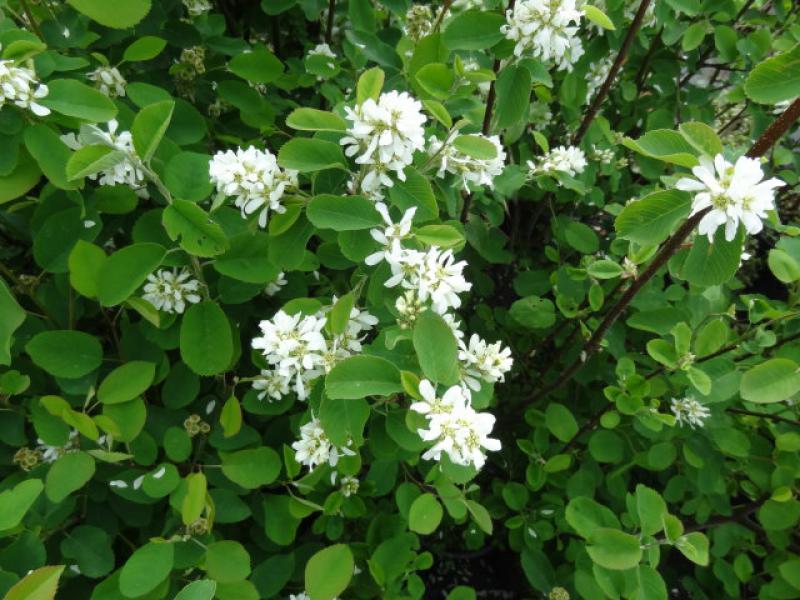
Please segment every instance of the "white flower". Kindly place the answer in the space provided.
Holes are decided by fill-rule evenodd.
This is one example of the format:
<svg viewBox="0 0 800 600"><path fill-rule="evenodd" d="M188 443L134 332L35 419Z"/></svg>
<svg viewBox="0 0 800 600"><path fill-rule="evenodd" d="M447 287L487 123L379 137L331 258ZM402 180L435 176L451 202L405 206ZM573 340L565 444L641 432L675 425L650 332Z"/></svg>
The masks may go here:
<svg viewBox="0 0 800 600"><path fill-rule="evenodd" d="M389 215L388 208L383 202L377 202L375 207L382 217L387 226L383 229L371 229L370 233L373 239L383 246L383 249L366 257L364 262L368 265L372 266L391 255L392 248L402 240L406 238L410 235L412 224L412 220L415 214L417 207L413 207L405 211L404 215L398 223L394 223Z"/></svg>
<svg viewBox="0 0 800 600"><path fill-rule="evenodd" d="M341 492L343 496L348 497L354 495L358 492L359 486L359 480L355 477L349 476L345 476L341 478L340 487Z"/></svg>
<svg viewBox="0 0 800 600"><path fill-rule="evenodd" d="M500 142L499 136L484 136L480 133L475 136L487 140L493 144L496 150L495 158L489 159L478 159L464 153L457 149L452 142L442 142L435 136L431 136L429 152L432 156L436 155L439 166L437 176L441 178L448 172L457 175L462 179L464 187L469 193L471 184L478 186L486 186L493 190L493 179L503 172L506 154Z"/></svg>
<svg viewBox="0 0 800 600"><path fill-rule="evenodd" d="M692 429L704 426L704 421L709 417L711 413L709 408L701 404L693 398L688 397L681 399L672 398L671 403L671 409L676 418L676 422L680 425L689 425Z"/></svg>
<svg viewBox="0 0 800 600"><path fill-rule="evenodd" d="M450 387L441 399L437 398L433 386L426 380L422 380L419 390L425 401L412 404L411 409L426 415L428 419L428 429L418 429L419 436L426 441L435 443L422 455L423 459L441 460L441 454L446 453L452 462L466 466L473 465L478 469L482 468L486 459L485 450L496 451L502 448L499 440L488 437L494 427L495 417L488 413L478 413L470 405L470 391L461 386Z"/></svg>
<svg viewBox="0 0 800 600"><path fill-rule="evenodd" d="M533 175L547 174L552 175L558 172L563 172L572 177L583 172L588 163L585 154L580 148L573 146L566 147L562 145L553 149L542 158L538 164L533 161L528 161L528 167Z"/></svg>
<svg viewBox="0 0 800 600"><path fill-rule="evenodd" d="M468 344L460 343L459 359L462 363L466 372L465 382L474 390L480 389L480 385L476 379L481 379L489 383L504 381L506 373L510 371L513 365L510 348L501 346L500 342L489 344L474 333L470 338Z"/></svg>
<svg viewBox="0 0 800 600"><path fill-rule="evenodd" d="M198 293L201 284L195 279L191 279L190 271L184 269L176 270L159 269L158 271L149 275L143 289L144 293L142 297L153 305L156 309L169 313L180 314L184 312L187 303L197 303L201 301L201 297Z"/></svg>
<svg viewBox="0 0 800 600"><path fill-rule="evenodd" d="M323 56L335 59L336 55L331 49L327 43L320 43L308 52L308 56L314 56L316 55Z"/></svg>
<svg viewBox="0 0 800 600"><path fill-rule="evenodd" d="M74 452L78 449L79 437L79 432L74 429L70 431L67 442L62 446L54 446L46 444L43 439L37 439L37 445L36 449L41 455L41 461L44 463L52 463L62 456L68 453Z"/></svg>
<svg viewBox="0 0 800 600"><path fill-rule="evenodd" d="M290 392L289 386L291 382L291 378L284 375L275 370L261 369L260 378L253 381L252 387L259 392L257 396L260 401L266 398L268 402L275 400L279 400Z"/></svg>
<svg viewBox="0 0 800 600"><path fill-rule="evenodd" d="M447 323L459 343L463 340L465 334L461 329L462 323L456 319L454 315L448 313L442 315L443 320Z"/></svg>
<svg viewBox="0 0 800 600"><path fill-rule="evenodd" d="M208 0L182 0L188 14L192 17L196 17L208 12L212 9L212 3Z"/></svg>
<svg viewBox="0 0 800 600"><path fill-rule="evenodd" d="M603 84L607 78L612 66L613 62L609 57L592 63L589 67L586 77L587 85L586 103L592 101L597 91Z"/></svg>
<svg viewBox="0 0 800 600"><path fill-rule="evenodd" d="M103 144L119 152L119 159L111 165L95 173L88 175L89 179L98 181L99 184L112 186L122 184L135 188L142 188L145 177L143 169L139 160L136 156L132 135L129 131L122 131L118 133L119 123L113 119L107 122L105 131L97 125L82 125L77 136L73 132L61 136L61 140L71 149L76 150L88 145Z"/></svg>
<svg viewBox="0 0 800 600"><path fill-rule="evenodd" d="M434 310L442 315L452 308L458 308L462 304L458 294L469 291L473 285L463 277L463 269L467 265L466 261L456 262L452 250L441 251L438 247L431 247L426 254L418 275L419 279L417 288L420 300L425 301L430 299Z"/></svg>
<svg viewBox="0 0 800 600"><path fill-rule="evenodd" d="M29 110L34 114L41 117L50 114L50 109L41 105L36 101L48 96L49 91L47 85L40 83L32 66L32 62L27 63L31 66L19 66L12 60L0 60L0 110L6 103L13 104L22 109Z"/></svg>
<svg viewBox="0 0 800 600"><path fill-rule="evenodd" d="M231 150L215 153L209 164L209 175L220 195L234 197L236 207L240 208L243 218L259 211L258 223L261 228L266 227L269 209L282 214L287 209L280 201L287 191L297 187L297 172L292 170L283 170L278 166L276 157L268 151L263 151L251 146L244 150L238 147L235 152Z"/></svg>
<svg viewBox="0 0 800 600"><path fill-rule="evenodd" d="M425 253L420 251L404 248L398 243L391 246L388 252L383 255L389 265L392 273L391 277L383 284L387 287L394 287L401 283L407 289L416 289L418 286L419 272L425 260Z"/></svg>
<svg viewBox="0 0 800 600"><path fill-rule="evenodd" d="M400 180L405 180L404 169L413 162L413 153L424 148L424 132L423 125L426 120L421 103L405 92L392 91L381 94L377 102L371 98L353 108L345 107L346 117L352 124L347 130L347 134L339 142L346 147L346 156L357 156L355 163L366 166L366 172L360 183L360 188L373 193L382 186L391 187L393 183L387 172L393 171Z"/></svg>
<svg viewBox="0 0 800 600"><path fill-rule="evenodd" d="M127 95L125 88L127 82L116 67L102 65L98 67L94 71L87 73L87 78L95 83L96 86L101 92L110 97L119 97Z"/></svg>
<svg viewBox="0 0 800 600"><path fill-rule="evenodd" d="M259 325L263 335L252 340L252 347L261 350L267 361L280 375L290 382L299 399L306 400L309 391L308 382L323 373L322 367L325 363L324 356L328 351L328 344L322 332L326 322L325 317L305 316L300 314L290 315L281 310L276 313L272 320L261 321ZM270 390L282 390L281 386L272 382Z"/></svg>
<svg viewBox="0 0 800 600"><path fill-rule="evenodd" d="M507 38L516 42L514 54L519 57L529 51L532 55L545 61L555 61L560 69L571 70L573 65L584 53L580 39L577 34L583 13L576 8L576 0L523 0L506 12L506 23L501 30Z"/></svg>
<svg viewBox="0 0 800 600"><path fill-rule="evenodd" d="M372 330L374 326L378 324L378 319L367 311L354 307L351 310L349 320L344 332L339 337L337 341L347 353L348 355L352 352L360 352L362 349L362 343L366 336L366 332Z"/></svg>
<svg viewBox="0 0 800 600"><path fill-rule="evenodd" d="M698 227L698 234L706 235L711 243L718 227L725 225L725 237L727 241L733 240L741 222L749 234L758 234L763 228L762 219L766 218L766 211L775 209L775 189L786 184L776 177L762 182L764 175L759 160L742 156L732 166L720 153L712 160L707 157L701 157L700 164L691 170L695 178L681 178L676 185L677 189L693 193L692 215L711 207L711 210L701 220Z"/></svg>
<svg viewBox="0 0 800 600"><path fill-rule="evenodd" d="M318 418L312 416L312 420L300 427L300 439L291 445L295 452L295 460L299 463L308 467L312 471L317 465L326 464L335 467L341 455L351 456L356 453L348 448L338 448L331 443Z"/></svg>
<svg viewBox="0 0 800 600"><path fill-rule="evenodd" d="M273 296L279 292L288 282L285 276L285 272L281 270L278 274L275 280L267 284L264 293L269 296Z"/></svg>

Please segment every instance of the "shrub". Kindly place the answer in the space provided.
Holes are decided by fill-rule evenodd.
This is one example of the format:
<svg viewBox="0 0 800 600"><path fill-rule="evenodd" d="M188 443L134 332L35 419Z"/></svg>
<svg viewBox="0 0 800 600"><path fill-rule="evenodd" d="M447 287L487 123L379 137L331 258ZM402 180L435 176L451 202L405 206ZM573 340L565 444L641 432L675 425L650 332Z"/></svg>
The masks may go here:
<svg viewBox="0 0 800 600"><path fill-rule="evenodd" d="M798 520L800 349L797 141L800 87L798 5L790 0L461 0L414 4L409 0L128 0L0 1L0 240L0 589L7 599L178 600L491 598L608 599L800 598Z"/></svg>

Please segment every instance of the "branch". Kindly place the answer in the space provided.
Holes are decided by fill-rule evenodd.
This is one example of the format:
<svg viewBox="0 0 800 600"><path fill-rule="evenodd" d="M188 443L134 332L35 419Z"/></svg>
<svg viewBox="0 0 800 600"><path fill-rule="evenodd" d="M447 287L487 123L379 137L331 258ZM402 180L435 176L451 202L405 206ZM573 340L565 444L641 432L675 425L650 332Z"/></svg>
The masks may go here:
<svg viewBox="0 0 800 600"><path fill-rule="evenodd" d="M572 145L578 145L584 136L590 125L596 116L602 104L607 96L616 77L626 59L636 35L641 27L646 12L652 0L642 0L640 4L634 19L629 28L622 46L605 80L597 94L593 100L572 140Z"/></svg>
<svg viewBox="0 0 800 600"><path fill-rule="evenodd" d="M443 0L442 6L433 26L433 31L434 33L438 32L442 22L444 18L451 6L454 0Z"/></svg>
<svg viewBox="0 0 800 600"><path fill-rule="evenodd" d="M731 407L731 408L726 409L726 412L762 418L774 421L789 424L800 428L800 420L792 419L769 413L753 411Z"/></svg>
<svg viewBox="0 0 800 600"><path fill-rule="evenodd" d="M491 82L487 98L487 102L482 129L482 134L487 135L489 131L492 119L493 107L496 97L496 92L495 85L496 77ZM496 76L500 68L500 59L495 59L493 66L493 70ZM507 10L513 10L515 5L516 0L509 0L507 7Z"/></svg>
<svg viewBox="0 0 800 600"><path fill-rule="evenodd" d="M617 303L606 315L591 337L585 344L579 357L564 371L560 374L556 381L540 390L537 395L544 396L558 389L572 378L598 349L609 329L624 312L636 295L679 249L702 219L712 209L709 207L695 214L685 221L665 243L648 266L626 291ZM800 97L790 107L773 122L755 143L747 153L749 158L757 158L764 155L800 116Z"/></svg>
<svg viewBox="0 0 800 600"><path fill-rule="evenodd" d="M333 28L334 24L334 14L335 12L336 0L330 0L329 5L327 19L327 26L325 34L325 40L328 45L330 45L332 41Z"/></svg>

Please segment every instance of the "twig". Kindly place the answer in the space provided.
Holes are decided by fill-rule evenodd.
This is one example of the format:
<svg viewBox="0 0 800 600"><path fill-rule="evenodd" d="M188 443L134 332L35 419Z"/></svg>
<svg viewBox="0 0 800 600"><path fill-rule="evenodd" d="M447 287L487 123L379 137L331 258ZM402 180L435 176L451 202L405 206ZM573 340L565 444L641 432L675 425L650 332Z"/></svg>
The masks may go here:
<svg viewBox="0 0 800 600"><path fill-rule="evenodd" d="M325 36L325 40L328 45L330 45L332 41L335 8L336 4L336 0L330 0L329 5L327 19L327 26Z"/></svg>
<svg viewBox="0 0 800 600"><path fill-rule="evenodd" d="M38 23L33 16L29 6L27 0L20 0L20 3L26 16L27 21L36 34L40 39L43 39L42 33L39 27Z"/></svg>
<svg viewBox="0 0 800 600"><path fill-rule="evenodd" d="M496 99L496 88L495 84L496 78L491 81L487 98L487 102L482 129L482 134L487 135L489 131L491 123L493 111L493 107ZM496 76L500 68L501 61L496 58L493 64L493 69L495 76ZM515 5L516 0L509 0L507 7L507 10L513 10Z"/></svg>
<svg viewBox="0 0 800 600"><path fill-rule="evenodd" d="M733 407L726 409L726 412L750 416L758 417L778 422L780 422L800 427L800 420L791 419L777 415L769 413L746 410L747 409L734 408Z"/></svg>
<svg viewBox="0 0 800 600"><path fill-rule="evenodd" d="M533 395L544 396L558 389L572 378L598 349L609 329L624 312L637 294L681 247L700 221L712 209L709 207L689 217L665 243L648 266L626 291L617 303L608 313L587 342L578 358L551 384L538 391ZM800 97L767 128L746 154L751 158L757 158L764 155L800 116Z"/></svg>
<svg viewBox="0 0 800 600"><path fill-rule="evenodd" d="M449 10L454 0L443 0L442 6L433 26L433 31L434 33L438 32L442 22L445 16Z"/></svg>
<svg viewBox="0 0 800 600"><path fill-rule="evenodd" d="M616 77L626 59L633 41L641 26L647 10L652 0L642 0L634 19L627 33L622 46L607 76L600 89L593 100L572 140L572 145L578 145L596 116L603 102L607 96Z"/></svg>

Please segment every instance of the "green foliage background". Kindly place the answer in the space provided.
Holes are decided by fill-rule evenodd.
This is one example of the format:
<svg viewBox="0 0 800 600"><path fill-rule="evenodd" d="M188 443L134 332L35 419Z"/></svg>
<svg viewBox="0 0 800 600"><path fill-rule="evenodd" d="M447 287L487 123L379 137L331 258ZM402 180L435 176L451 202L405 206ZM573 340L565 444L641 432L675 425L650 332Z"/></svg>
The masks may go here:
<svg viewBox="0 0 800 600"><path fill-rule="evenodd" d="M534 59L511 60L513 44L503 38L504 3L432 2L433 29L417 40L403 34L409 0L217 0L211 12L191 17L180 1L0 0L1 59L32 65L49 90L42 119L7 102L0 110L0 588L7 599L251 600L307 592L313 600L363 598L468 600L478 591L505 590L518 599L800 598L799 421L795 400L800 388L797 130L792 121L767 129L800 93L798 4L789 0L655 0L652 13L624 46L638 2L607 0L587 8L581 35L588 53L568 73ZM395 326L383 273L362 263L377 247L367 230L382 223L369 202L347 196L345 184L354 164L340 150L346 104L376 96L382 90L408 90L425 103L428 133L443 138L449 129L501 134L508 166L490 187L462 194L455 178L435 179L420 156L387 200L398 210L417 205L416 234L427 243L456 249L474 286L459 312L469 330L511 346L516 365L504 384L483 387L477 402L498 417L494 435L504 443L482 471L426 461L409 403L420 375L446 382L455 365L450 331L422 321L413 334ZM318 383L309 401L260 402L247 383L260 363L248 350L260 322L282 308L312 313L337 295L368 309L382 321L363 355ZM676 236L690 213L690 196L673 188L680 174L723 149L730 158L750 151L765 157L764 169L786 181L763 235L726 241ZM300 191L264 231L214 196L207 163L216 150L253 145L273 151L282 167L300 170ZM74 152L58 137L113 118L131 132L150 197L88 177L119 159L109 146L91 145ZM359 493L347 496L330 480L331 468L301 469L290 446L310 412L323 412L327 435L356 442L338 471L361 479ZM204 284L203 300L178 316L158 311L140 297L145 277L159 267L187 266ZM592 160L580 175L526 177L526 162L569 140L583 122L589 127L578 141ZM607 96L587 92L587 71L598 60L613 60L625 45L625 55ZM712 414L701 428L680 427L670 412L670 398L696 397ZM117 65L127 82L125 96L108 98L85 75L103 64ZM308 56L308 50L328 39L336 59ZM288 282L274 297L262 292L283 271ZM54 461L44 461L36 446L60 448ZM591 158L598 149L614 153L610 163ZM463 146L478 155L486 149L467 138ZM620 306L635 281L644 284Z"/></svg>

